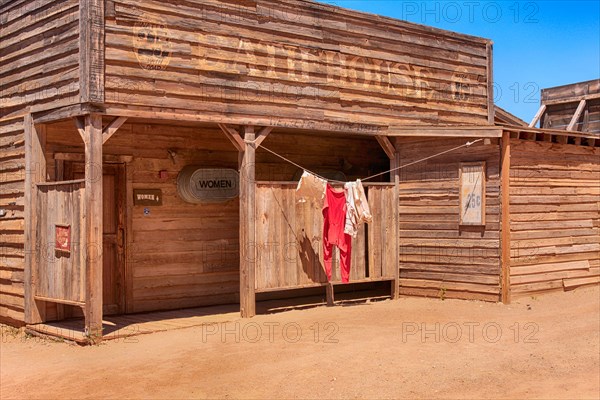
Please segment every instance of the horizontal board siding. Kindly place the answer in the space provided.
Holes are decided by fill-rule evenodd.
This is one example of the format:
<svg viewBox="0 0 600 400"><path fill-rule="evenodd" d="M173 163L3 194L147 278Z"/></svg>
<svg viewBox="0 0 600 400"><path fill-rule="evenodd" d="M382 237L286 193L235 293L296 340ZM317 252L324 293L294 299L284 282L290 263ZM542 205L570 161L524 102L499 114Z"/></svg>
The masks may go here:
<svg viewBox="0 0 600 400"><path fill-rule="evenodd" d="M542 117L540 124L542 128L562 129L566 129L570 123L579 105L579 100L587 96L600 94L600 80L591 80L593 81L582 82L574 84L551 88L543 89L541 99L542 104L546 104L547 108ZM573 130L586 132L600 134L600 99L588 99L584 108L579 118L576 122Z"/></svg>
<svg viewBox="0 0 600 400"><path fill-rule="evenodd" d="M24 234L23 230L25 163L24 130L24 116L28 107L46 108L77 103L79 99L78 65L79 61L78 14L78 0L67 0L58 2L27 1L23 2L3 2L0 8L0 208L8 210L8 215L0 220L0 318L19 324L24 321L23 306Z"/></svg>
<svg viewBox="0 0 600 400"><path fill-rule="evenodd" d="M476 144L408 167L400 170L399 212L400 220L400 293L406 295L471 299L499 301L499 147L496 140L491 145ZM459 229L459 166L461 162L486 161L486 229L475 227ZM449 139L431 138L427 139L398 139L396 145L400 153L401 165L405 165L467 143L465 139Z"/></svg>
<svg viewBox="0 0 600 400"><path fill-rule="evenodd" d="M510 276L512 296L516 298L548 291L563 290L587 284L600 283L600 149L596 148L517 140L511 140L511 151L510 207L511 215L511 263ZM542 157L544 162L537 162Z"/></svg>
<svg viewBox="0 0 600 400"><path fill-rule="evenodd" d="M18 6L2 10L0 38L0 104L2 111L0 118L22 115L27 105L41 108L78 103L79 99L78 65L79 61L79 9L77 0L68 0L59 2L26 2Z"/></svg>
<svg viewBox="0 0 600 400"><path fill-rule="evenodd" d="M0 120L0 209L6 210L6 215L0 218L0 320L17 324L23 323L24 318L24 294L23 289L24 275L24 193L25 168L24 153L24 121L22 117L8 118Z"/></svg>
<svg viewBox="0 0 600 400"><path fill-rule="evenodd" d="M135 107L151 106L253 118L273 118L273 125L286 121L282 126L291 126L294 121L315 121L318 126L339 122L385 126L392 124L487 124L487 60L485 40L304 1L251 1L233 5L226 1L184 1L175 6L159 1L117 1L112 2L106 21L106 101L110 104L124 104ZM153 45L148 44L146 33L151 33ZM150 47L157 51L151 56Z"/></svg>

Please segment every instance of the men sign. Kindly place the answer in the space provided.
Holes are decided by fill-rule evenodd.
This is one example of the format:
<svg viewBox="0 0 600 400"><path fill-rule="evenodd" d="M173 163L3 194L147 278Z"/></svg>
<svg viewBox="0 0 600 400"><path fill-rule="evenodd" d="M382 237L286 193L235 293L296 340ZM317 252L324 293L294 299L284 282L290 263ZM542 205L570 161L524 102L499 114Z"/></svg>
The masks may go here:
<svg viewBox="0 0 600 400"><path fill-rule="evenodd" d="M179 196L185 201L190 203L221 202L236 198L239 194L239 174L236 170L230 169L223 169L203 168L192 166L186 166L180 173L177 179L177 187Z"/></svg>

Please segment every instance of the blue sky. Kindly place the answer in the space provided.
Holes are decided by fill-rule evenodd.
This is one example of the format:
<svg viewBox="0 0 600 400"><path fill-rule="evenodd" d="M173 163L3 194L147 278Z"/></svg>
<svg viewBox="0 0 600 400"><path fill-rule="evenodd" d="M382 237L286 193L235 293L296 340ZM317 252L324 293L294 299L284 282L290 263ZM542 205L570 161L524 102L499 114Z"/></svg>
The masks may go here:
<svg viewBox="0 0 600 400"><path fill-rule="evenodd" d="M320 2L382 15L454 31L492 39L494 43L494 57L495 101L500 106L528 122L533 118L539 106L540 89L599 78L600 74L600 1L496 1L474 0L443 1L355 0L330 0Z"/></svg>

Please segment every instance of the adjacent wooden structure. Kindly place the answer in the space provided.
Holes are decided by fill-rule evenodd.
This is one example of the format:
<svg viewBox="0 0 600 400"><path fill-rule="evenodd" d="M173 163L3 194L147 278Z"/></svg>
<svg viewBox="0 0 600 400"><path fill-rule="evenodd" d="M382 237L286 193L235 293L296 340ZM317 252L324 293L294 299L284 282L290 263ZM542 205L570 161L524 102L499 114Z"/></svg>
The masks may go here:
<svg viewBox="0 0 600 400"><path fill-rule="evenodd" d="M378 175L365 183L374 221L362 228L354 242L352 282L390 282L390 296L419 295L508 301L516 296L598 281L598 154L593 81L577 101L566 97L575 107L563 131L552 111L558 101L549 93L539 116L544 129L532 128L492 104L492 41L303 0L195 1L173 4L155 1L75 0L47 3L0 0L0 211L0 319L15 324L35 324L72 317L84 317L86 340L101 340L105 315L238 303L244 317L255 315L257 294L322 287L330 305L339 282L326 283L320 260L321 212L319 204L296 204L293 189L304 167L334 180L346 181ZM240 171L240 198L216 203L187 203L177 195L177 174L189 165ZM486 163L482 226L459 225L459 167L464 162ZM72 252L47 251L55 239L57 225L70 227ZM162 197L158 206L135 204L133 191L148 191ZM553 237L539 244L542 233L551 230Z"/></svg>

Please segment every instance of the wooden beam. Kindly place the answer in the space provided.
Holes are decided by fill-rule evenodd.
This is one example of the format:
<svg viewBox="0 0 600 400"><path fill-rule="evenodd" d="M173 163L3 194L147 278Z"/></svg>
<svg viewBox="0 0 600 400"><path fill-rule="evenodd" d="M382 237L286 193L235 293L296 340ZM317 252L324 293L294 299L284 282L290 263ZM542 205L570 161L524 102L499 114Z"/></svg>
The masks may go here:
<svg viewBox="0 0 600 400"><path fill-rule="evenodd" d="M229 139L239 152L245 152L245 145L244 141L241 137L238 132L234 129L224 124L218 124L219 127L228 139Z"/></svg>
<svg viewBox="0 0 600 400"><path fill-rule="evenodd" d="M273 127L268 126L263 128L256 134L256 137L255 142L256 148L260 147L262 143L271 132L273 129Z"/></svg>
<svg viewBox="0 0 600 400"><path fill-rule="evenodd" d="M390 160L393 160L395 156L396 150L394 146L391 142L388 137L384 136L375 136L376 139Z"/></svg>
<svg viewBox="0 0 600 400"><path fill-rule="evenodd" d="M104 38L104 32L105 28L104 21L104 0L79 0L79 69L80 103L104 103L104 76L105 72L104 63L104 53L105 49Z"/></svg>
<svg viewBox="0 0 600 400"><path fill-rule="evenodd" d="M325 286L326 290L326 303L328 307L333 307L335 304L335 300L334 287L332 282L327 282Z"/></svg>
<svg viewBox="0 0 600 400"><path fill-rule="evenodd" d="M544 104L542 104L535 115L529 126L531 128L535 127L535 126L542 116L545 111L547 106Z"/></svg>
<svg viewBox="0 0 600 400"><path fill-rule="evenodd" d="M86 133L85 150L86 161L85 166L85 200L84 204L86 249L85 253L86 269L86 295L85 318L85 332L91 342L96 342L102 340L103 294L102 272L103 268L103 223L102 144L102 115L92 114L85 117L85 129Z"/></svg>
<svg viewBox="0 0 600 400"><path fill-rule="evenodd" d="M395 251L394 280L392 282L392 290L391 295L392 299L399 299L399 289L400 281L399 277L400 261L399 253L400 251L400 244L399 240L400 236L399 201L400 169L391 172L391 180L394 184L394 194L393 207L394 217L395 239L394 241ZM390 166L392 170L400 167L400 153L396 151L392 160L390 160Z"/></svg>
<svg viewBox="0 0 600 400"><path fill-rule="evenodd" d="M462 126L458 127L442 126L412 126L392 125L384 135L388 137L447 137L445 138L458 137L495 138L502 138L503 127L495 126Z"/></svg>
<svg viewBox="0 0 600 400"><path fill-rule="evenodd" d="M510 257L511 251L510 218L510 171L511 157L510 136L510 132L504 132L502 139L501 158L501 239L500 243L501 247L501 258L500 262L501 270L501 301L505 304L510 304L511 300L510 275Z"/></svg>
<svg viewBox="0 0 600 400"><path fill-rule="evenodd" d="M584 99L580 101L578 106L569 124L566 129L568 131L573 131L577 123L577 122L580 118L582 113L585 108L586 104L586 100Z"/></svg>
<svg viewBox="0 0 600 400"><path fill-rule="evenodd" d="M46 134L45 125L35 125L31 113L24 116L25 152L25 163L26 167L24 203L24 246L25 254L24 277L24 316L26 324L32 324L45 322L45 303L36 301L35 296L37 280L38 261L37 244L37 183L46 182L46 160L45 156Z"/></svg>
<svg viewBox="0 0 600 400"><path fill-rule="evenodd" d="M255 153L256 149L254 127L252 126L242 126L241 130L244 137L244 151L241 158L240 183L240 313L243 318L253 317L256 313L255 294L255 287L256 247L255 238L256 234L255 213Z"/></svg>
<svg viewBox="0 0 600 400"><path fill-rule="evenodd" d="M85 122L85 117L74 117L73 119L76 127L84 143L86 142Z"/></svg>
<svg viewBox="0 0 600 400"><path fill-rule="evenodd" d="M103 144L106 143L127 120L129 118L125 117L117 117L108 124L106 128L104 128L102 134L103 140Z"/></svg>
<svg viewBox="0 0 600 400"><path fill-rule="evenodd" d="M92 113L103 113L103 106L86 103L84 104L80 104L65 106L60 106L58 107L50 105L50 109L48 104L43 104L31 107L31 113L36 124L43 124L71 118L77 116L83 116Z"/></svg>
<svg viewBox="0 0 600 400"><path fill-rule="evenodd" d="M493 66L493 44L491 41L486 44L487 68L487 98L488 118L488 122L491 126L495 124L495 117L494 94Z"/></svg>
<svg viewBox="0 0 600 400"><path fill-rule="evenodd" d="M548 106L553 105L558 105L572 103L579 102L582 100L592 100L599 99L600 97L600 93L595 93L591 94L583 95L567 97L560 99L550 100L544 101L544 104Z"/></svg>

